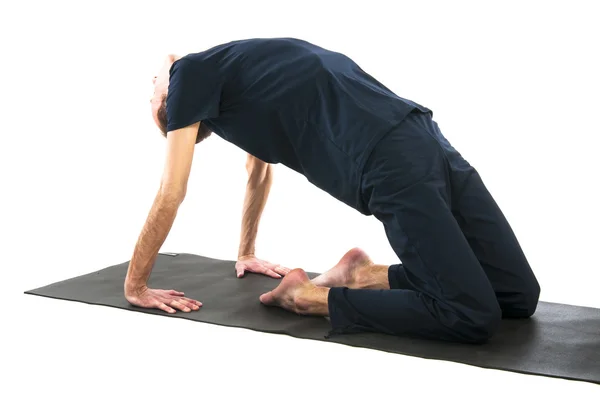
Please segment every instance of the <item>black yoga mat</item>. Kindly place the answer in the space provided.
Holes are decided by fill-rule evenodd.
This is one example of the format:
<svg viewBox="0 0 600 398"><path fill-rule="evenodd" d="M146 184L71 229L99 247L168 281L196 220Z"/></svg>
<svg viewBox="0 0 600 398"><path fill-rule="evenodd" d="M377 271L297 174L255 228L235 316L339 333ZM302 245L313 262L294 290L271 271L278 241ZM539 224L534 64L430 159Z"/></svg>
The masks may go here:
<svg viewBox="0 0 600 398"><path fill-rule="evenodd" d="M465 345L372 333L326 336L330 330L330 324L325 318L296 315L275 307L267 307L258 302L259 295L276 287L280 281L262 275L248 274L241 280L235 276L233 261L219 260L191 254L159 254L148 285L155 287L184 291L186 296L202 301L204 305L198 312L169 314L156 310L133 307L123 298L123 284L128 262L116 265L91 273L25 292L29 294L106 306L227 326L240 327L264 332L281 333L300 338L322 340L424 358L444 360L487 368L591 382L600 384L600 309L541 302L535 315L527 320L504 320L500 330L488 343L481 345ZM308 273L312 278L318 274Z"/></svg>

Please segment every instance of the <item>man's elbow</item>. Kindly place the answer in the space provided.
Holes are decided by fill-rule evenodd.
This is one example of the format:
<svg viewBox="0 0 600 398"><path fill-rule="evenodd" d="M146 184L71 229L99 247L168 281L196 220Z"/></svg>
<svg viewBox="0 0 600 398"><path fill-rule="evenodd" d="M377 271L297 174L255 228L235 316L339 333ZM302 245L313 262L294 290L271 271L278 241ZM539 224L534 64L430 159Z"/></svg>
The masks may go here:
<svg viewBox="0 0 600 398"><path fill-rule="evenodd" d="M248 154L246 162L246 170L247 170L249 174L255 173L259 173L263 172L268 169L270 169L270 164L267 163L252 155Z"/></svg>
<svg viewBox="0 0 600 398"><path fill-rule="evenodd" d="M184 188L174 187L166 185L162 185L159 192L159 196L160 200L163 205L178 207L184 201L186 194L186 189Z"/></svg>
<svg viewBox="0 0 600 398"><path fill-rule="evenodd" d="M267 179L272 177L272 168L270 164L260 161L256 160L252 161L246 163L246 169L250 178L258 179L262 180L263 179Z"/></svg>
<svg viewBox="0 0 600 398"><path fill-rule="evenodd" d="M272 185L272 172L271 167L266 167L263 169L255 170L249 174L248 181L248 185L253 188L264 187Z"/></svg>

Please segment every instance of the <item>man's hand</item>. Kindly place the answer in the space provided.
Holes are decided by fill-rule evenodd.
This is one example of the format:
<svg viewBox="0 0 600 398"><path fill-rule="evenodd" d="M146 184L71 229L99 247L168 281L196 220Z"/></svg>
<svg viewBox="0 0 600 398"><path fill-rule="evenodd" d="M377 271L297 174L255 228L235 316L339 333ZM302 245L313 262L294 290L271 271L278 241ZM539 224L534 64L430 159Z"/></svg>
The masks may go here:
<svg viewBox="0 0 600 398"><path fill-rule="evenodd" d="M150 289L146 287L140 287L142 288L128 289L125 290L125 296L128 302L135 306L147 308L157 308L169 313L175 313L176 309L186 312L199 310L202 305L201 302L191 299L185 297L183 292L179 292L174 290L170 290Z"/></svg>
<svg viewBox="0 0 600 398"><path fill-rule="evenodd" d="M235 266L237 277L240 278L244 276L245 272L249 272L263 274L275 278L280 278L290 272L288 268L259 259L252 255L248 255L239 258Z"/></svg>

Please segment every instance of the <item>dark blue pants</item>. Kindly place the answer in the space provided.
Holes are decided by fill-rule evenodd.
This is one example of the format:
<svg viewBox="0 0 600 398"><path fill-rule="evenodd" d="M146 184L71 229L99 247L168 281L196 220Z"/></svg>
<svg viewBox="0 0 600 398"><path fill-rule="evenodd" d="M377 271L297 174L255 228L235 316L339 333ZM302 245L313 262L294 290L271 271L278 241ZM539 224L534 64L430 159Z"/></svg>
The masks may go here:
<svg viewBox="0 0 600 398"><path fill-rule="evenodd" d="M329 305L332 333L375 332L474 343L480 343L489 339L497 329L502 317L529 317L535 312L540 292L540 287L509 224L477 172L447 141L430 115L418 111L411 114L393 131L386 135L373 151L365 167L362 182L363 199L374 216L383 223L388 240L402 263L390 267L388 273L390 290L331 288L329 295Z"/></svg>

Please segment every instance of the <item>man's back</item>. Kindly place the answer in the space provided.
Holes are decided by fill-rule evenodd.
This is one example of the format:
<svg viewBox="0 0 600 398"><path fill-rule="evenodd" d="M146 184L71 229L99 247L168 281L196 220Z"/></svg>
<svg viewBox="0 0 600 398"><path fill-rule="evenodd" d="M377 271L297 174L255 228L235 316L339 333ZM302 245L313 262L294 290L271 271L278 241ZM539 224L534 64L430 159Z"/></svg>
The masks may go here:
<svg viewBox="0 0 600 398"><path fill-rule="evenodd" d="M281 163L305 175L309 181L356 208L358 182L362 166L374 145L416 107L424 111L428 109L399 97L364 71L348 57L301 40L289 38L240 40L220 45L199 53L190 54L175 63L172 68L167 109L178 109L169 114L169 131L200 120L218 135L268 163Z"/></svg>

